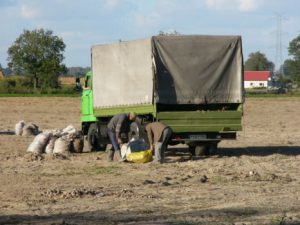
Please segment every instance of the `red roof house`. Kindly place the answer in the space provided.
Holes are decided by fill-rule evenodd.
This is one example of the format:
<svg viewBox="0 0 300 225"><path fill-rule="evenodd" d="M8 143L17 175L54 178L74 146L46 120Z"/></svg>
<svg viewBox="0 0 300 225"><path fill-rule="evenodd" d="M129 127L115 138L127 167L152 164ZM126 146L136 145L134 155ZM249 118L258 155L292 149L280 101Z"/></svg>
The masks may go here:
<svg viewBox="0 0 300 225"><path fill-rule="evenodd" d="M270 75L271 77L271 72L269 71L244 71L244 87L247 88L262 87L266 87L268 86L268 82Z"/></svg>

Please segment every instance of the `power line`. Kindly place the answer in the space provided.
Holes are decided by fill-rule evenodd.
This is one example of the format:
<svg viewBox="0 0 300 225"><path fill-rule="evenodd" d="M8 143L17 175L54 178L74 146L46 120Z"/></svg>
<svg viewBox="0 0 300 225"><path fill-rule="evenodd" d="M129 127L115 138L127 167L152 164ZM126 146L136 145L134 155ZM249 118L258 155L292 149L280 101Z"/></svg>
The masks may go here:
<svg viewBox="0 0 300 225"><path fill-rule="evenodd" d="M277 26L276 31L276 46L275 63L275 67L280 74L284 75L283 60L282 37L283 33L282 28L282 21L287 19L285 18L283 18L282 14L278 13L276 13L276 22Z"/></svg>
<svg viewBox="0 0 300 225"><path fill-rule="evenodd" d="M281 72L283 71L279 71L282 64L282 15L277 13L276 18L277 23L276 36L276 47L275 64L276 66L278 71Z"/></svg>

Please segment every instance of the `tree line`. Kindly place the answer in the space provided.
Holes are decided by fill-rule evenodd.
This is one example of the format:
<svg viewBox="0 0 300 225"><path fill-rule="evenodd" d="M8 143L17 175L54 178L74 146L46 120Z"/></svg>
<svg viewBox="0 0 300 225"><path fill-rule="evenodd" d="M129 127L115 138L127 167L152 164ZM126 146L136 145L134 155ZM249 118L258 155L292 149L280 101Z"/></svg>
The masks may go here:
<svg viewBox="0 0 300 225"><path fill-rule="evenodd" d="M65 44L61 38L53 34L52 30L37 29L32 31L26 30L19 36L8 50L8 68L2 68L0 64L0 70L5 74L14 74L21 75L26 78L26 85L35 89L42 88L59 88L59 83L58 78L61 76L71 75L79 77L84 75L90 68L75 67L67 68L63 62L64 58ZM284 61L284 63L281 67L280 71L274 71L275 69L274 63L268 60L264 53L259 52L250 53L247 60L245 61L244 70L261 71L270 71L275 73L279 76L286 75L294 84L300 84L300 35L299 35L289 43L288 51L291 58ZM158 35L166 35L161 30Z"/></svg>
<svg viewBox="0 0 300 225"><path fill-rule="evenodd" d="M61 76L65 76L69 77L70 76L79 77L83 77L87 72L91 70L91 67L67 67L67 69L66 73L61 74ZM0 63L0 69L5 76L10 76L15 75L12 70L11 68L7 67L3 68Z"/></svg>

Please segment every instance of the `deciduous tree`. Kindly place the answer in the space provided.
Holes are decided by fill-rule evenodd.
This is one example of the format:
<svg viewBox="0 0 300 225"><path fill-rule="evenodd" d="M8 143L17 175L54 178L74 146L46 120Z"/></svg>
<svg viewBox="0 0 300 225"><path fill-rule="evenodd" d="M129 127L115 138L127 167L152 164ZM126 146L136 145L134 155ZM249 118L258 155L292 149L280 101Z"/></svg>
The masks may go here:
<svg viewBox="0 0 300 225"><path fill-rule="evenodd" d="M293 82L296 83L300 84L300 35L299 35L289 43L288 51L290 56L292 56L292 59L287 60L286 63L288 70L290 76Z"/></svg>
<svg viewBox="0 0 300 225"><path fill-rule="evenodd" d="M37 29L32 31L26 30L19 36L13 44L8 50L8 56L9 66L16 74L25 75L29 77L31 81L34 88L41 87L50 87L54 88L58 86L58 76L62 73L66 71L66 66L62 63L64 58L63 53L66 47L62 39L57 36L53 35L53 31L41 29Z"/></svg>
<svg viewBox="0 0 300 225"><path fill-rule="evenodd" d="M264 54L258 51L259 52L250 53L248 59L245 63L245 70L254 71L272 71L273 73L274 68L274 64L266 58L265 54Z"/></svg>

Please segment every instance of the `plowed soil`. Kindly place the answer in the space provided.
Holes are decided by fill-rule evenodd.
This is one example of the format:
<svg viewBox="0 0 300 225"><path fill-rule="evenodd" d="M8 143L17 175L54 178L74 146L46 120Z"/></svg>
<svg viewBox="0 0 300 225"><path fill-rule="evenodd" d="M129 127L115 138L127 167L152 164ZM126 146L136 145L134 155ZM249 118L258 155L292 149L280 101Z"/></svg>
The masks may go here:
<svg viewBox="0 0 300 225"><path fill-rule="evenodd" d="M0 224L162 224L236 224L300 224L300 98L247 98L244 108L244 130L238 134L237 140L220 142L217 155L195 158L191 158L186 145L170 146L166 156L167 163L160 165L148 163L144 164L116 163L107 163L105 152L70 154L65 157L39 156L29 154L25 151L34 138L13 135L14 127L19 120L36 123L41 130L63 128L71 124L80 130L80 98L28 98L0 98Z"/></svg>

